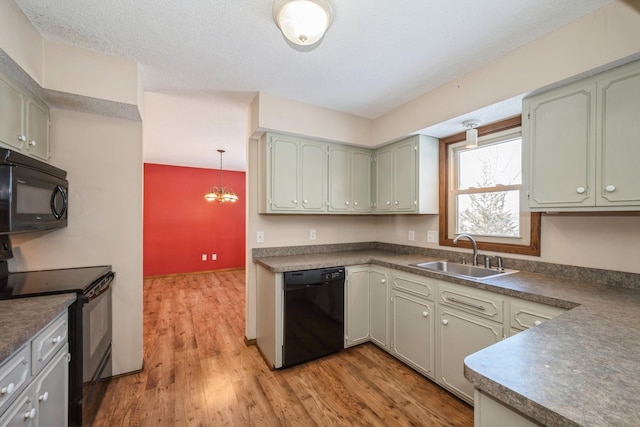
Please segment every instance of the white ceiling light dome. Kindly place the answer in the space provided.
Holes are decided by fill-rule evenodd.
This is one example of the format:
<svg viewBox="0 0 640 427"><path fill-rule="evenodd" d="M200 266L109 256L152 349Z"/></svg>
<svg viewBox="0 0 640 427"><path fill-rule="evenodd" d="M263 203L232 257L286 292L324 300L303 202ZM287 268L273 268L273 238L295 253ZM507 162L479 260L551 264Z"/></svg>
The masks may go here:
<svg viewBox="0 0 640 427"><path fill-rule="evenodd" d="M331 24L333 16L333 8L329 0L274 0L273 7L273 18L285 37L294 44L302 46L310 46L320 41Z"/></svg>

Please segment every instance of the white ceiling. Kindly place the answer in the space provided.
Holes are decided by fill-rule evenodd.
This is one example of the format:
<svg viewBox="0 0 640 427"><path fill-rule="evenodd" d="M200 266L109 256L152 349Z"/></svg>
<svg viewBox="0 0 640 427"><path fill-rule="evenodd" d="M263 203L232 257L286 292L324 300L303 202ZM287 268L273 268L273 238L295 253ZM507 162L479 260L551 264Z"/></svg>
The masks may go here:
<svg viewBox="0 0 640 427"><path fill-rule="evenodd" d="M333 0L335 12L333 24L317 48L305 52L293 49L284 39L272 20L272 0L14 0L44 38L134 60L140 63L143 85L146 91L176 93L225 94L236 93L249 100L256 91L264 91L275 95L369 118L376 118L437 87L482 66L499 57L607 4L611 0L396 0ZM497 109L505 114L520 104L512 102Z"/></svg>

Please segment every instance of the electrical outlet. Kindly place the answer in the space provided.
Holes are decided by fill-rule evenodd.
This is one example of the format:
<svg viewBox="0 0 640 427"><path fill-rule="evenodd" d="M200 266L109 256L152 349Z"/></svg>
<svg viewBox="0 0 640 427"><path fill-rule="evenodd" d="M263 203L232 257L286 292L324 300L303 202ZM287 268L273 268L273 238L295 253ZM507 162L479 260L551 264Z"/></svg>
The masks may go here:
<svg viewBox="0 0 640 427"><path fill-rule="evenodd" d="M314 240L316 240L316 231L317 230L314 229L310 230L309 239L313 241Z"/></svg>
<svg viewBox="0 0 640 427"><path fill-rule="evenodd" d="M207 256L206 254L202 254L201 259L203 260L201 261L205 261L207 260Z"/></svg>
<svg viewBox="0 0 640 427"><path fill-rule="evenodd" d="M427 242L430 243L438 243L438 232L436 231L428 231L427 234Z"/></svg>
<svg viewBox="0 0 640 427"><path fill-rule="evenodd" d="M256 242L259 243L264 243L264 232L262 231L258 231L256 237Z"/></svg>
<svg viewBox="0 0 640 427"><path fill-rule="evenodd" d="M214 261L218 260L217 259L217 254L212 254L211 256L211 260Z"/></svg>
<svg viewBox="0 0 640 427"><path fill-rule="evenodd" d="M414 241L415 239L415 232L414 230L410 230L408 234L408 240L410 241Z"/></svg>

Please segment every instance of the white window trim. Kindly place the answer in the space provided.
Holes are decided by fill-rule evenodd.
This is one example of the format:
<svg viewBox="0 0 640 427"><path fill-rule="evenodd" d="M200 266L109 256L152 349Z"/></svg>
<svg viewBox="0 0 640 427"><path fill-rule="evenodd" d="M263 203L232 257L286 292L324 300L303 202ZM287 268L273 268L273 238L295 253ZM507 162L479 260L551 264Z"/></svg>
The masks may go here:
<svg viewBox="0 0 640 427"><path fill-rule="evenodd" d="M466 151L471 149L465 149L465 140L461 142L447 145L449 162L448 169L449 174L448 203L448 236L456 236L457 216L458 212L456 204L456 195L461 194L469 194L490 192L485 189L479 189L457 190L458 172L456 152ZM503 244L530 245L531 239L531 216L530 212L524 212L521 208L520 213L520 237L502 237L478 235L473 234L477 241ZM518 127L498 132L489 134L478 139L478 146L488 145L499 142L522 137L522 128ZM504 191L516 189L522 191L522 184L516 185L500 186L490 189L490 191Z"/></svg>

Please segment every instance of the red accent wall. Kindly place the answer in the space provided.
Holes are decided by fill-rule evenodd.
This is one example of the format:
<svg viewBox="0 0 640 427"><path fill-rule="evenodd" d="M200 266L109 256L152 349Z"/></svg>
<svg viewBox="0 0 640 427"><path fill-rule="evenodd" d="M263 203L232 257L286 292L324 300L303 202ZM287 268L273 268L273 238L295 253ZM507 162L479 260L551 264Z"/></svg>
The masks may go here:
<svg viewBox="0 0 640 427"><path fill-rule="evenodd" d="M223 185L232 188L240 199L235 203L206 202L204 196L214 184L219 185L219 170L151 164L144 163L144 177L143 272L144 276L151 276L245 267L245 172L223 171ZM217 261L210 260L212 253L217 255ZM207 261L202 261L202 254L207 254Z"/></svg>

